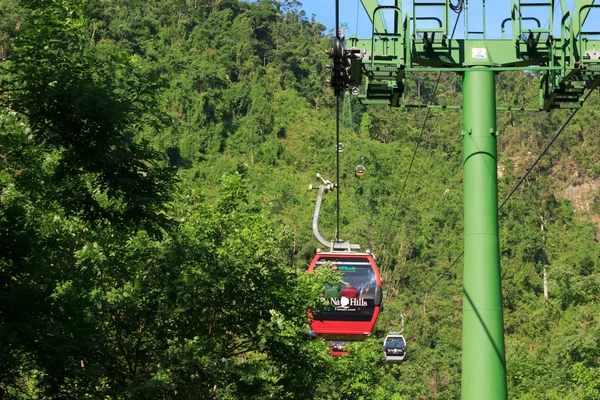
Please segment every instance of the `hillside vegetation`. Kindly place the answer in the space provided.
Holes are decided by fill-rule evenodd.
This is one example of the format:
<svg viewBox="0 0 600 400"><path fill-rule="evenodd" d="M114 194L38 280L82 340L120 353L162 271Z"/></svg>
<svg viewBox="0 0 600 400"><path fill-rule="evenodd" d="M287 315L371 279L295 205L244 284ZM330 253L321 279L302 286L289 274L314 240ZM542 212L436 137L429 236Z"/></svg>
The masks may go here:
<svg viewBox="0 0 600 400"><path fill-rule="evenodd" d="M325 282L335 278L326 270L309 276L304 272L318 245L310 228L317 193L307 190L317 172L332 180L335 173L335 99L324 83L332 37L315 18L306 15L297 1L179 0L0 0L0 255L0 397L8 399L460 399L462 299L462 259L451 267L463 248L461 111L432 110L426 122L423 109L366 108L350 97L351 116L341 122L341 237L374 251L384 276L385 307L372 338L351 345L348 356L332 358L325 342L309 338L306 310L316 304ZM600 176L599 94L594 94L499 213L508 388L511 400L600 399L600 269L598 180ZM499 201L504 200L569 114L563 113L499 112ZM443 73L435 95L436 73L408 74L405 104L461 104L461 77ZM516 72L497 75L498 106L536 107L538 76ZM398 330L403 312L409 353L402 365L385 364L381 347L387 331ZM320 230L330 240L335 230L335 196L329 193L323 202ZM548 298L544 297L543 268L548 270ZM362 178L353 173L359 162L368 170Z"/></svg>

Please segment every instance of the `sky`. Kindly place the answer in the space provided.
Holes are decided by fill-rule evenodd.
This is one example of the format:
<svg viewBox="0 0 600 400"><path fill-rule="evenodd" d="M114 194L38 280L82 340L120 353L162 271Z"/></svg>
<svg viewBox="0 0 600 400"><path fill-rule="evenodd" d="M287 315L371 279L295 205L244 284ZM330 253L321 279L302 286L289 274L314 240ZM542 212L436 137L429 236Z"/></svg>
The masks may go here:
<svg viewBox="0 0 600 400"><path fill-rule="evenodd" d="M340 16L340 24L347 24L346 35L355 34L360 38L366 39L371 37L371 25L359 0L339 0ZM485 0L486 10L486 30L488 39L498 39L502 37L501 26L502 20L510 17L510 7L511 1L507 0ZM326 33L335 28L335 0L299 0L309 20L314 13L316 20L328 27ZM469 31L483 31L483 8L484 0L470 0L469 5ZM546 8L527 8L527 14L523 11L523 16L535 16L540 20L542 25L548 24L549 14ZM560 35L560 20L562 16L559 0L555 0L554 35ZM465 38L464 11L458 23L454 38ZM403 20L408 11L413 16L413 1L403 0L402 15ZM419 16L436 16L435 8L430 7L426 8L421 8L417 10ZM450 32L455 23L456 14L450 11ZM505 26L506 38L511 38L511 26L509 21ZM566 0L567 10L572 10L575 0ZM379 0L379 4L392 4L394 0ZM471 38L482 38L482 36L471 36ZM457 0L451 0L455 5Z"/></svg>

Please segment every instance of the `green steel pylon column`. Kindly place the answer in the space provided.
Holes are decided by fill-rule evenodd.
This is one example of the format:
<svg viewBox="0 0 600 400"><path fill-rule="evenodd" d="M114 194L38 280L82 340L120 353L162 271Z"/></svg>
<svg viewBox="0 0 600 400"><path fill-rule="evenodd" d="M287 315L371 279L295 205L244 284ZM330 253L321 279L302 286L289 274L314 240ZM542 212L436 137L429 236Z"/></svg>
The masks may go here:
<svg viewBox="0 0 600 400"><path fill-rule="evenodd" d="M476 67L464 73L463 86L463 129L464 207L465 240L464 257L462 365L462 400L506 400L507 396L500 272L497 206L497 166L495 81L493 71Z"/></svg>

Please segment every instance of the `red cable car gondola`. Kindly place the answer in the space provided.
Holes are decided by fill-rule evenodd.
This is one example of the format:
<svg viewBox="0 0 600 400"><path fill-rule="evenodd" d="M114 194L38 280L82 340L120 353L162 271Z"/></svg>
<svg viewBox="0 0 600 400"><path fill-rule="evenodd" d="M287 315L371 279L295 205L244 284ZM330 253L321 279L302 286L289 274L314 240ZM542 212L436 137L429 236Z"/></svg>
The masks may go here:
<svg viewBox="0 0 600 400"><path fill-rule="evenodd" d="M380 274L373 256L370 252L362 253L359 245L337 239L331 242L326 241L320 234L318 230L318 221L323 194L336 186L332 182L317 174L317 178L324 184L314 188L311 184L308 189L319 189L313 220L313 232L316 238L323 244L331 248L329 252L318 251L306 272L310 273L322 266L328 266L339 271L343 275L338 287L325 288L324 297L330 306L322 310L309 310L312 334L333 341L344 341L361 340L371 334L380 312L382 300L382 286Z"/></svg>
<svg viewBox="0 0 600 400"><path fill-rule="evenodd" d="M378 318L381 307L382 297L382 290L380 274L372 254L349 251L331 251L329 252L319 252L313 259L308 269L308 273L321 266L328 265L342 273L342 280L337 287L325 289L325 297L332 308L325 310L312 310L310 325L314 333L330 340L361 340L370 335Z"/></svg>

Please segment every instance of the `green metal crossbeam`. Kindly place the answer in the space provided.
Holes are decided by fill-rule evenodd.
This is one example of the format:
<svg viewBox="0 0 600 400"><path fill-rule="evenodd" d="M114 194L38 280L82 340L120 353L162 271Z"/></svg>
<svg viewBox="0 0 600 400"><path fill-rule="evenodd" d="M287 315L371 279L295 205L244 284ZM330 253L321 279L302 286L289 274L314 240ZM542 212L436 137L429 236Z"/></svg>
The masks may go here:
<svg viewBox="0 0 600 400"><path fill-rule="evenodd" d="M600 37L600 29L588 30L583 26L591 10L600 8L590 0L578 0L573 14L566 12L561 19L560 37L554 37L550 28L544 28L537 18L528 14L533 9L545 8L550 22L554 17L554 1L534 0L511 0L510 18L503 21L502 28L509 22L512 27L512 39L448 39L448 0L419 0L414 2L412 11L442 9L433 17L407 14L400 26L401 11L399 6L380 6L373 0L363 0L363 4L373 22L372 38L368 39L359 39L353 36L346 41L346 47L353 53L350 85L359 89L359 100L365 104L385 104L399 107L404 87L403 81L408 70L412 72L427 71L437 70L461 72L475 66L486 66L495 71L513 69L541 71L539 110L548 110L555 108L576 108L581 106L579 87L583 81L590 85L600 73L600 40L594 39ZM384 11L393 13L393 23L386 27L381 15ZM533 21L534 27L525 27L524 21ZM561 9L565 10L564 1L561 0Z"/></svg>
<svg viewBox="0 0 600 400"><path fill-rule="evenodd" d="M381 12L375 12L375 10L379 5L377 0L362 0L361 2L367 15L371 22L373 26L375 31L379 32L383 32L387 31L386 25L383 19Z"/></svg>

